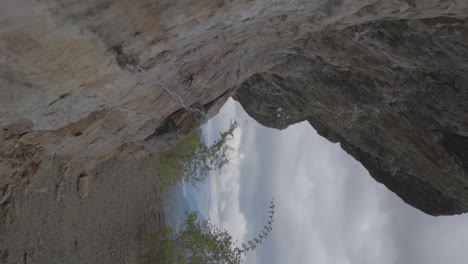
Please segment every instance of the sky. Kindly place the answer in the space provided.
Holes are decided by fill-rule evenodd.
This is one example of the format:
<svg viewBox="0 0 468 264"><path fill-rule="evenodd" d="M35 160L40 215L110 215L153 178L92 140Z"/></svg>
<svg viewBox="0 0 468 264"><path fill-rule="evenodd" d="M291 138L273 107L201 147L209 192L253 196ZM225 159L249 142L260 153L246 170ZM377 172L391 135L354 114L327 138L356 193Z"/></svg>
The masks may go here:
<svg viewBox="0 0 468 264"><path fill-rule="evenodd" d="M317 134L310 124L304 122L293 125L284 130L279 130L263 127L247 115L238 103L230 99L215 118L211 119L202 129L207 141L215 139L220 132L228 128L230 120L234 119L240 124L230 145L236 149L231 155L229 164L218 173L213 173L209 178L209 215L218 228L226 229L239 241L247 241L261 231L267 220L269 201L274 198L276 205L275 222L269 238L254 251L248 254L243 263L254 264L283 264L287 263L342 264L352 263L363 264L406 264L430 264L434 263L466 264L468 257L468 215L436 217L427 215L404 203L401 199L371 178L365 168L342 150L339 145L331 143Z"/></svg>

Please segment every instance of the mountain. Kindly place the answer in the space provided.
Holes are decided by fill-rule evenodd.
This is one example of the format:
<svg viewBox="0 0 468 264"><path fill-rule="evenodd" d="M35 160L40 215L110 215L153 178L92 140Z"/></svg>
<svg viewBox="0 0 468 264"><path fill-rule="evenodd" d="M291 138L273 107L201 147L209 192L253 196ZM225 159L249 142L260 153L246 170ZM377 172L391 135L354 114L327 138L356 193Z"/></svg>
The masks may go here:
<svg viewBox="0 0 468 264"><path fill-rule="evenodd" d="M210 203L209 200L206 200L206 188L195 188L189 184L184 183L180 183L175 186L169 190L168 194L164 198L164 207L166 215L167 222L173 227L177 229L178 226L180 226L185 218L185 212L197 212L200 220L205 220L208 216ZM201 185L206 187L206 182Z"/></svg>

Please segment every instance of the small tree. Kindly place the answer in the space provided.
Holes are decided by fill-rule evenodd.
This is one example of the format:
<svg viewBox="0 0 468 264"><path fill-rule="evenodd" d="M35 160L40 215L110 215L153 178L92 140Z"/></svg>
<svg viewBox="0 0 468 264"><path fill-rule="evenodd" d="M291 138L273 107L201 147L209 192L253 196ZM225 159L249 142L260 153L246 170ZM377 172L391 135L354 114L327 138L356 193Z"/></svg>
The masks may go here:
<svg viewBox="0 0 468 264"><path fill-rule="evenodd" d="M157 245L154 257L161 263L219 264L223 263L230 264L239 264L246 253L253 250L264 241L272 230L272 226L275 206L272 199L270 206L269 218L262 231L253 239L239 246L227 231L218 229L210 220L199 221L197 213L186 213L186 218L176 234L169 226L156 235L154 240ZM221 133L219 138L211 145L206 144L199 130L189 135L176 147L161 156L160 169L163 182L163 188L174 184L181 180L196 185L204 181L211 171L219 170L228 163L229 153L234 149L227 144L234 137L233 132L238 126L236 122L231 122L229 129Z"/></svg>
<svg viewBox="0 0 468 264"><path fill-rule="evenodd" d="M273 200L270 202L269 219L261 232L255 238L244 243L239 247L230 234L225 230L221 230L214 226L209 219L202 221L198 221L198 217L196 213L186 213L186 218L177 234L172 234L167 236L165 241L158 243L161 245L166 245L167 249L160 251L165 252L166 256L159 256L158 259L164 263L179 263L202 264L240 264L243 256L254 249L264 241L272 230L274 211L275 206ZM172 253L168 254L169 250Z"/></svg>
<svg viewBox="0 0 468 264"><path fill-rule="evenodd" d="M227 144L234 137L233 132L238 126L234 120L225 132L220 133L220 137L211 145L207 145L204 140L201 131L196 131L187 136L182 142L173 149L163 154L161 158L161 176L171 185L181 180L196 185L204 181L211 171L219 170L228 163L229 153L234 149Z"/></svg>

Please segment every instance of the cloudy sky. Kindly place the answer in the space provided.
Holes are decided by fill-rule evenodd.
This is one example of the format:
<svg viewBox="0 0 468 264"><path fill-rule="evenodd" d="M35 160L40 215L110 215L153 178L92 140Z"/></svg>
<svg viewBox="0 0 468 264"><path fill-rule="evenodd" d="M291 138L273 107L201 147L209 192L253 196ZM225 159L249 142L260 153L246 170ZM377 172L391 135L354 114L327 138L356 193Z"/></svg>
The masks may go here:
<svg viewBox="0 0 468 264"><path fill-rule="evenodd" d="M287 263L342 264L352 263L363 264L387 263L406 264L430 264L434 263L466 264L468 257L468 215L445 217L435 217L429 216L405 204L394 194L373 180L364 168L337 145L321 138L309 124L304 122L292 126L282 131L262 127L246 114L237 102L229 100L220 113L204 127L205 136L211 140L228 127L230 119L236 119L240 126L236 131L236 137L230 144L238 150L232 154L230 165L222 170L221 175L213 175L210 179L211 205L210 214L215 223L222 228L228 229L234 237L241 241L248 240L261 230L267 219L269 201L274 198L276 202L275 222L270 237L245 259L244 263L273 263L283 264Z"/></svg>

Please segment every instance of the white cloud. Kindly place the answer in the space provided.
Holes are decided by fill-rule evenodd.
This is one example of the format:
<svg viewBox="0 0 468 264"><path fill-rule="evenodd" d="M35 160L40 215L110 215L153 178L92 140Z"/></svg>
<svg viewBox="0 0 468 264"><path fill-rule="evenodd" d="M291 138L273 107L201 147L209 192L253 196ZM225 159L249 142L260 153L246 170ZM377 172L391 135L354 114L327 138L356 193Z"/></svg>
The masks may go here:
<svg viewBox="0 0 468 264"><path fill-rule="evenodd" d="M247 233L247 224L245 216L241 211L239 198L240 192L240 186L239 182L240 176L240 161L243 154L239 151L241 142L242 128L237 128L234 132L234 138L229 141L229 145L235 150L230 155L230 162L222 169L220 173L214 172L210 175L211 193L212 200L210 215L215 225L222 229L228 230L233 237L235 239L242 243ZM229 126L230 120L234 118L236 109L233 101L231 98L216 117L208 122L203 131L209 142L215 140L219 132L226 130Z"/></svg>
<svg viewBox="0 0 468 264"><path fill-rule="evenodd" d="M274 197L277 205L274 228L269 239L247 257L245 263L252 264L274 263L355 264L445 263L458 264L466 263L468 254L468 215L436 218L425 215L403 203L395 194L391 193L382 185L374 181L360 164L342 150L338 144L332 144L318 135L307 122L294 125L283 131L264 128L246 115L238 104L230 100L217 117L208 123L205 130L211 140L220 132L227 128L231 119L236 118L241 127L232 143L241 150L234 153L230 165L223 170L221 174L211 177L212 217L219 226L227 229L239 240L250 239L263 226L269 200Z"/></svg>
<svg viewBox="0 0 468 264"><path fill-rule="evenodd" d="M367 173L363 168L343 152L339 146L330 143L316 134L309 124L304 122L293 126L283 131L271 130L259 127L253 128L260 130L257 136L270 139L270 144L274 144L275 148L264 151L258 138L251 141L259 143L253 147L259 149L258 153L245 153L247 161L254 161L269 156L268 168L260 167L257 172L250 172L262 178L259 182L272 181L271 190L265 190L264 196L274 195L277 199L276 221L272 238L268 242L269 246L263 248L248 258L248 263L393 263L393 244L384 237L388 222L386 215L381 212L381 207L375 191L368 191L366 184L361 184L364 195L353 197L347 196L347 183L352 180L371 180L369 176L357 178L349 172ZM282 250L271 251L272 246ZM268 176L261 171L268 169ZM247 215L249 219L255 216Z"/></svg>

